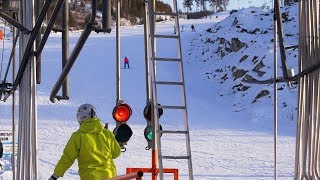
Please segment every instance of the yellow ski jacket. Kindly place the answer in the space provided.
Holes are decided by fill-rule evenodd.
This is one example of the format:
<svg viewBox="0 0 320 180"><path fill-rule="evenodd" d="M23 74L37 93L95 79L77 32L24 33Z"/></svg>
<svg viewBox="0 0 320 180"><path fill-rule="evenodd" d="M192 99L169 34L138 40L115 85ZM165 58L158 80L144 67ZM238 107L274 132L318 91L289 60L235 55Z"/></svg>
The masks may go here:
<svg viewBox="0 0 320 180"><path fill-rule="evenodd" d="M121 149L112 132L104 128L101 122L98 118L89 118L81 123L80 127L77 131L73 133L68 142L64 150L61 158L55 168L54 172L57 176L62 177L67 169L73 164L77 157L79 170L78 172L82 180L100 180L106 178L111 178L116 176L116 168L113 159L117 158L121 153Z"/></svg>

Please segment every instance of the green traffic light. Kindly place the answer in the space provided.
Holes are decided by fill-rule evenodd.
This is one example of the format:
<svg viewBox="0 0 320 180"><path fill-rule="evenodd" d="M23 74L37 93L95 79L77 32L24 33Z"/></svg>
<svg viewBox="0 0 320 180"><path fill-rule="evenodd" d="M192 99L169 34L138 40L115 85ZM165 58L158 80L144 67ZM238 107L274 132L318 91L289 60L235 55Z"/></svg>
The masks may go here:
<svg viewBox="0 0 320 180"><path fill-rule="evenodd" d="M148 132L147 137L151 142L153 135L153 130L152 126L149 130L149 134Z"/></svg>
<svg viewBox="0 0 320 180"><path fill-rule="evenodd" d="M152 125L149 125L145 128L144 133L145 139L150 142L152 141L153 135L153 129ZM160 124L160 130L162 130L162 126Z"/></svg>

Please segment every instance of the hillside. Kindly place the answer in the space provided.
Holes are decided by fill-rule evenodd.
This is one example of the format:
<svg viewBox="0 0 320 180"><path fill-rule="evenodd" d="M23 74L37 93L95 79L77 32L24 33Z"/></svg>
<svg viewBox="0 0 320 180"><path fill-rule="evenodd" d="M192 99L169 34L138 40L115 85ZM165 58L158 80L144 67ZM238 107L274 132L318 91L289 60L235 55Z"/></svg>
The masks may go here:
<svg viewBox="0 0 320 180"><path fill-rule="evenodd" d="M265 80L273 78L274 55L273 50L273 13L271 10L252 7L247 9L242 9L238 11L232 11L229 17L205 30L194 37L188 50L189 55L188 60L191 62L198 62L202 70L202 78L213 83L217 86L221 86L216 92L218 101L222 101L230 100L233 105L233 111L238 112L246 112L253 115L258 122L263 124L266 123L271 128L272 123L270 121L273 117L272 109L273 103L273 84L266 84L266 85L246 83L242 81L255 79L260 80ZM286 123L294 124L296 111L297 99L297 88L290 88L284 83L278 83L278 94L279 120ZM298 41L298 5L295 4L281 9L283 19L285 46L290 46L297 45ZM298 49L285 50L286 52L289 68L293 68L297 73ZM279 51L278 54L278 76L282 77L282 72ZM265 108L264 104L268 104Z"/></svg>
<svg viewBox="0 0 320 180"><path fill-rule="evenodd" d="M212 15L219 18L189 19L181 19L180 26L184 25L184 30L181 34L182 47L184 63L186 90L189 118L194 179L205 180L219 179L224 180L239 180L274 179L273 143L272 98L265 96L252 103L258 93L265 89L272 95L272 85L263 85L245 84L241 81L245 75L235 79L232 69L244 69L248 75L260 79L267 79L272 77L273 49L271 39L273 39L271 14L266 16L270 11L257 8L250 8L234 13L223 12ZM116 95L116 51L115 44L116 34L114 29L110 34L96 33L92 32L72 69L70 73L70 100L53 103L49 101L50 92L61 71L61 36L60 32L51 34L43 51L42 78L41 84L37 86L37 102L38 126L37 135L39 180L46 180L52 173L71 134L78 129L79 125L75 118L76 110L81 103L91 103L96 106L99 118L104 122L109 123L109 129L113 131L115 124L111 113L115 105ZM128 167L151 167L151 151L144 150L147 144L143 134L146 123L142 113L146 103L145 80L144 45L143 26L121 26L121 61L126 55L130 60L130 70L121 68L121 98L132 107L133 113L128 123L134 132L128 143L126 152L116 159L117 172L123 175ZM281 84L284 88L280 93L279 99L288 103L287 107L281 109L278 142L278 179L293 179L295 141L294 132L295 121L285 117L295 112L284 112L293 108L296 101L296 89L289 90ZM162 140L163 154L181 153L185 143L183 138L171 135L163 135ZM11 130L11 98L6 102L0 101L0 129ZM179 179L187 179L186 162L182 160L170 160L165 163L165 168L179 168ZM163 47L162 51L156 51L165 58L176 54L175 48L176 44L165 40L157 43L157 47ZM162 127L166 129L172 128L180 116L166 110L161 118ZM0 159L3 168L0 172L0 179L11 179L12 175L11 158L7 156ZM167 78L177 77L177 69L171 65L159 63L158 75ZM173 34L173 21L158 22L159 33L168 34ZM77 163L74 163L61 179L79 179ZM173 96L177 89L165 89L161 97L161 104L168 100L175 101L178 96ZM254 55L266 65L259 70L265 72L261 78L252 70L256 63L252 62ZM12 39L8 38L5 42L3 67L6 67ZM70 51L74 47L81 33L73 30L70 34ZM238 82L251 87L246 91L240 91L232 89ZM257 28L268 30L267 34L241 32L241 28L247 30L251 31ZM286 37L286 45L295 45L297 39L295 35ZM237 46L232 46L232 38L236 38L246 45L241 48ZM296 17L297 6L293 6L288 9L290 17ZM240 28L231 26L236 16L238 20ZM294 58L291 58L290 67L296 67ZM191 32L190 24L196 26L196 32ZM298 51L288 51L293 57ZM245 55L249 56L244 61L239 60ZM144 179L151 179L147 172ZM289 33L298 32L291 28ZM209 37L212 43L205 43ZM288 21L285 26L292 27ZM224 54L217 52L219 48ZM226 75L225 81L220 79ZM215 72L219 67L222 71ZM257 42L251 44L252 39ZM225 43L220 42L221 37ZM168 176L165 180L173 178ZM288 38L293 38L291 43Z"/></svg>

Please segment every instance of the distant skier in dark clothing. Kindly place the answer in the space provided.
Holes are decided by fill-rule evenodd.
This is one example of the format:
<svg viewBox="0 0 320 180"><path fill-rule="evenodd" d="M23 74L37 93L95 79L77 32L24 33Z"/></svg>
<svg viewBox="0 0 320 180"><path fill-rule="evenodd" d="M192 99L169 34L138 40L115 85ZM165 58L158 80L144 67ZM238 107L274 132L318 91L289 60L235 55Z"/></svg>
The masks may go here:
<svg viewBox="0 0 320 180"><path fill-rule="evenodd" d="M124 59L124 68L125 70L127 66L130 70L129 60L126 56Z"/></svg>
<svg viewBox="0 0 320 180"><path fill-rule="evenodd" d="M191 31L193 31L194 33L195 29L195 27L192 23L191 27Z"/></svg>

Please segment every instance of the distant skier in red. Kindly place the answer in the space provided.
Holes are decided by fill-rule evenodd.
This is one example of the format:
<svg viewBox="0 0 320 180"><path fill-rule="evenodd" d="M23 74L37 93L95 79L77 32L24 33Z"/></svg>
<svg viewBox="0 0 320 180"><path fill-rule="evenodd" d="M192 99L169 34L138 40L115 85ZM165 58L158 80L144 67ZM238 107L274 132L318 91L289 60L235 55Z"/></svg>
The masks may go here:
<svg viewBox="0 0 320 180"><path fill-rule="evenodd" d="M129 60L126 56L124 59L124 68L125 70L127 66L130 70Z"/></svg>

